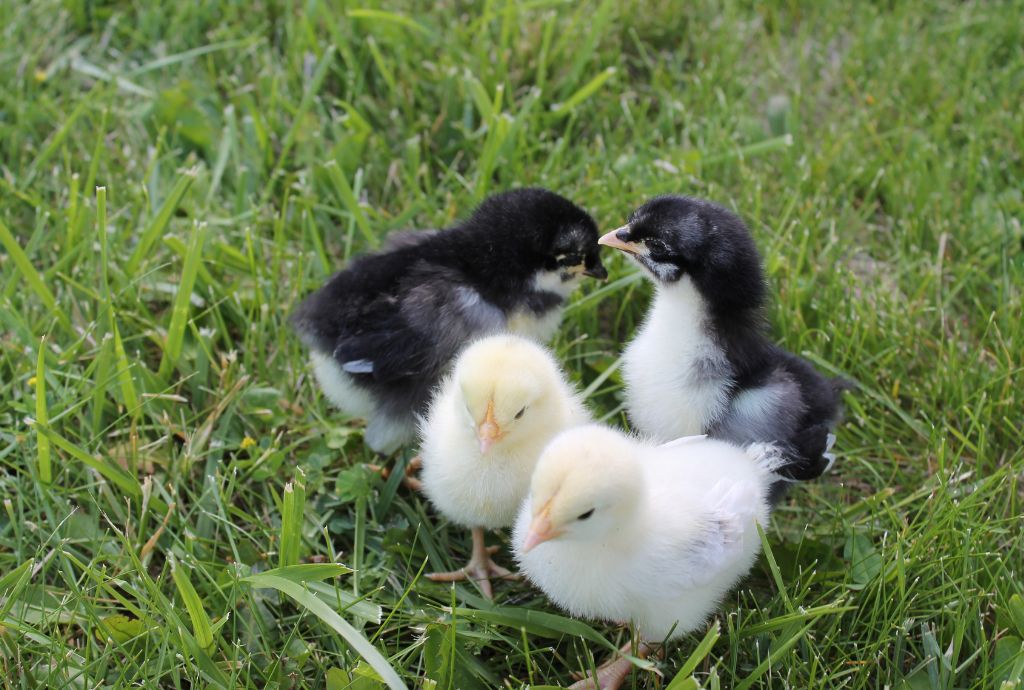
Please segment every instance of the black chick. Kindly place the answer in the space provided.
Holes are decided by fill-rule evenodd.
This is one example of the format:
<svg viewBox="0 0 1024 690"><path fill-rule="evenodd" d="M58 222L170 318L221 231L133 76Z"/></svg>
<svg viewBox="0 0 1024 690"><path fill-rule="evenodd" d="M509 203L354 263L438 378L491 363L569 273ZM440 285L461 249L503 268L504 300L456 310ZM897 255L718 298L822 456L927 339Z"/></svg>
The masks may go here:
<svg viewBox="0 0 1024 690"><path fill-rule="evenodd" d="M494 195L485 200L466 221L445 230L395 233L380 252L358 258L303 302L293 317L294 325L311 351L314 374L328 398L345 413L368 418L365 440L374 451L387 454L415 438L417 419L453 358L469 340L507 330L546 342L557 328L565 300L584 275L602 279L608 277L599 256L597 224L585 211L558 194L539 188L525 188Z"/></svg>
<svg viewBox="0 0 1024 690"><path fill-rule="evenodd" d="M831 463L832 432L841 414L841 395L847 381L822 377L807 361L776 346L771 339L764 311L766 288L759 255L749 231L739 217L711 201L667 194L649 201L631 213L628 224L601 237L599 243L624 251L645 269L656 285L656 296L642 327L625 350L623 368L629 417L638 430L664 442L692 434L704 434L738 443L777 442L786 452L786 464L778 473L791 480L809 480L820 476ZM783 492L781 484L775 491L776 498Z"/></svg>

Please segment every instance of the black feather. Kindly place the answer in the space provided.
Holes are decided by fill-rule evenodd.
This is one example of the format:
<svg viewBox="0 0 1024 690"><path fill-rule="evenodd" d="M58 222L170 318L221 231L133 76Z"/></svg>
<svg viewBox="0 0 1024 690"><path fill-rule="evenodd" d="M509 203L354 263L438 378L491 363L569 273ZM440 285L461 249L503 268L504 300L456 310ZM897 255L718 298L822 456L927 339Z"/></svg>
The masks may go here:
<svg viewBox="0 0 1024 690"><path fill-rule="evenodd" d="M572 260L596 274L603 272L596 241L598 228L591 217L572 202L550 191L534 188L509 191L486 199L466 221L447 229L396 233L380 252L358 258L302 303L292 318L304 341L314 350L331 356L354 383L373 397L379 413L410 424L424 410L432 390L462 346L476 337L504 329L507 317L522 310L539 317L562 306L563 298L555 293L537 289L533 281L539 272L572 268Z"/></svg>

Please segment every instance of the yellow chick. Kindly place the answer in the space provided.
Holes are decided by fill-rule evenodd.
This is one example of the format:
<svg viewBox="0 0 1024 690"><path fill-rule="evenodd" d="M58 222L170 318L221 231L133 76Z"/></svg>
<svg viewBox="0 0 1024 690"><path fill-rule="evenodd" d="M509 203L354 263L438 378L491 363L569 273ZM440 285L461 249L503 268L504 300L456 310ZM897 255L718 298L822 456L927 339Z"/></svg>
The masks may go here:
<svg viewBox="0 0 1024 690"><path fill-rule="evenodd" d="M700 435L657 446L602 426L586 425L561 433L549 444L538 461L527 498L516 521L513 545L522 572L557 604L575 616L635 624L641 639L637 654L642 657L657 651L660 641L696 630L713 613L726 593L750 570L761 547L756 525L769 518L769 489L777 479L774 470L781 462L780 454L772 445L760 444L744 448ZM598 678L581 681L574 688L617 689L632 668L628 659L618 658L599 668Z"/></svg>
<svg viewBox="0 0 1024 690"><path fill-rule="evenodd" d="M480 339L461 352L450 375L443 381L421 425L422 489L437 510L454 522L472 528L473 550L469 564L457 571L426 575L434 581L475 580L486 597L492 597L490 578L508 578L512 574L492 561L491 556L496 549L484 545L484 530L511 526L526 494L535 464L547 442L562 430L585 423L590 419L576 390L569 383L550 352L530 339L507 334Z"/></svg>

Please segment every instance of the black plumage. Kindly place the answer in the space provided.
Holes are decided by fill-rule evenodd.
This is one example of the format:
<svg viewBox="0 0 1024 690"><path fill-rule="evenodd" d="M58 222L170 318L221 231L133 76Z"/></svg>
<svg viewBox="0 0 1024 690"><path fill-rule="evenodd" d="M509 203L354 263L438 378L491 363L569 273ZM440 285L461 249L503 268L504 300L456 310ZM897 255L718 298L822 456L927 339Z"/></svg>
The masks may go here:
<svg viewBox="0 0 1024 690"><path fill-rule="evenodd" d="M467 220L447 229L393 233L381 251L358 258L302 303L292 321L313 354L317 377L331 401L350 414L368 417L367 443L378 452L390 452L414 437L416 420L454 356L470 340L491 333L509 330L542 339L551 338L567 295L580 276L607 277L599 256L597 225L585 211L560 195L536 187L505 192L486 199Z"/></svg>
<svg viewBox="0 0 1024 690"><path fill-rule="evenodd" d="M807 361L774 345L763 310L768 299L760 255L742 219L711 201L672 195L654 198L634 211L627 225L604 236L600 242L627 252L649 272L660 290L657 300L689 280L703 304L692 312L698 316L659 331L658 338L665 342L634 349L634 357L657 355L693 359L676 370L690 388L691 401L708 410L699 430L710 435L739 443L775 442L786 450L787 463L779 473L792 480L812 480L826 470L831 434L841 414L841 394L848 382L840 378L826 379ZM681 354L666 333L677 333L681 343L708 343L707 346L691 345ZM662 366L662 362L630 362L627 349L627 365L638 371ZM665 309L650 318L671 319L671 309ZM643 411L631 410L631 419L644 419ZM671 423L659 425L660 436L671 430ZM707 401L692 400L693 396L718 396Z"/></svg>

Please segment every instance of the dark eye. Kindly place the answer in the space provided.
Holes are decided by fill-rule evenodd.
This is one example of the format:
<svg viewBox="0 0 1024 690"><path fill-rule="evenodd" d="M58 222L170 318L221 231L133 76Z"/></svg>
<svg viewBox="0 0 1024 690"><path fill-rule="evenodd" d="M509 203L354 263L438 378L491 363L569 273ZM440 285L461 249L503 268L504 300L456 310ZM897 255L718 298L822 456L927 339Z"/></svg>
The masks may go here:
<svg viewBox="0 0 1024 690"><path fill-rule="evenodd" d="M577 518L578 521L584 521L590 518L594 514L595 510L593 508L581 514Z"/></svg>
<svg viewBox="0 0 1024 690"><path fill-rule="evenodd" d="M661 240L656 238L652 238L645 241L645 244L649 251L660 254L665 254L669 253L667 244Z"/></svg>
<svg viewBox="0 0 1024 690"><path fill-rule="evenodd" d="M520 411L516 413L514 419L517 420L521 419L524 414L525 414L526 408L527 407L523 407Z"/></svg>
<svg viewBox="0 0 1024 690"><path fill-rule="evenodd" d="M580 255L576 254L566 254L559 262L560 265L565 266L576 266L581 263L581 259Z"/></svg>

